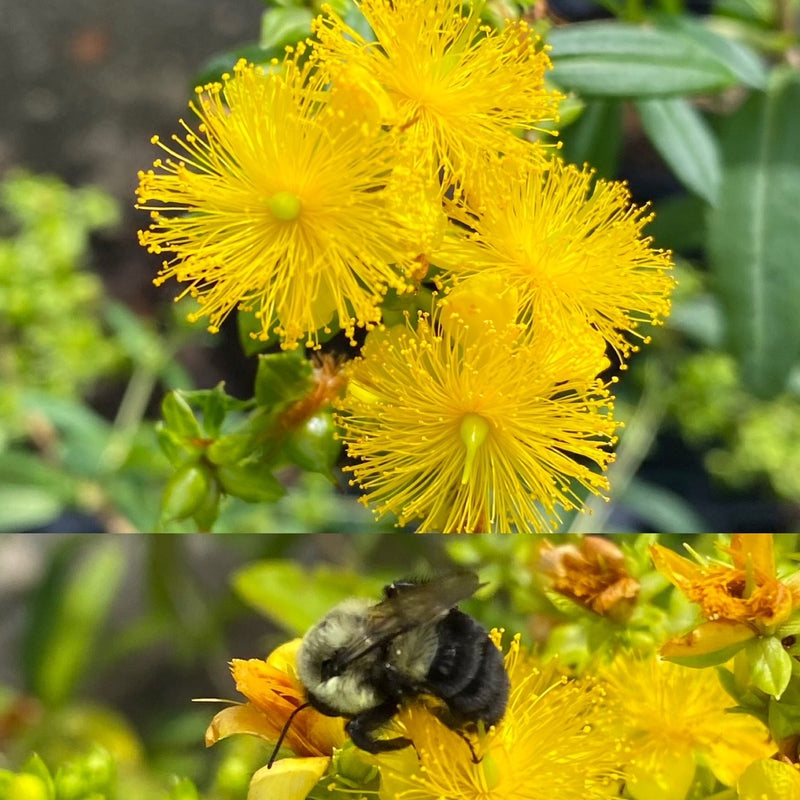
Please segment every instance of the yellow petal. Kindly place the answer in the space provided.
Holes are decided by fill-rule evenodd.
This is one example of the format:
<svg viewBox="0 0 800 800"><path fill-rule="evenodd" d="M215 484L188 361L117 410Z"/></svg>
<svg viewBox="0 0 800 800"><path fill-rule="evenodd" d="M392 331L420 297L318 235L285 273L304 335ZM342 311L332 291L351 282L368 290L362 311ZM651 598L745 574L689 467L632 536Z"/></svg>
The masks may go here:
<svg viewBox="0 0 800 800"><path fill-rule="evenodd" d="M688 559L665 547L658 545L651 545L650 550L651 557L657 570L663 574L679 589L684 589L698 582L702 578L703 569Z"/></svg>
<svg viewBox="0 0 800 800"><path fill-rule="evenodd" d="M266 663L275 668L290 675L296 675L296 663L297 653L303 638L298 637L277 647L266 659Z"/></svg>
<svg viewBox="0 0 800 800"><path fill-rule="evenodd" d="M271 768L263 767L254 774L250 783L247 800L304 800L326 772L330 761L330 757L312 757L308 758L288 758L277 761Z"/></svg>
<svg viewBox="0 0 800 800"><path fill-rule="evenodd" d="M732 537L731 550L734 566L740 569L746 569L749 554L756 572L769 576L775 576L775 564L773 538L772 534L736 534Z"/></svg>
<svg viewBox="0 0 800 800"><path fill-rule="evenodd" d="M743 623L719 620L703 623L685 635L668 641L660 650L661 656L673 662L693 667L710 666L723 663L731 657L749 640L755 637L756 633L750 626Z"/></svg>
<svg viewBox="0 0 800 800"><path fill-rule="evenodd" d="M277 734L275 725L271 724L265 715L252 705L248 703L228 707L217 713L212 720L205 734L205 743L208 748L220 740L234 734L247 733L272 741L276 738Z"/></svg>
<svg viewBox="0 0 800 800"><path fill-rule="evenodd" d="M737 786L739 800L800 800L800 774L795 766L770 759L761 759L751 764L744 772Z"/></svg>

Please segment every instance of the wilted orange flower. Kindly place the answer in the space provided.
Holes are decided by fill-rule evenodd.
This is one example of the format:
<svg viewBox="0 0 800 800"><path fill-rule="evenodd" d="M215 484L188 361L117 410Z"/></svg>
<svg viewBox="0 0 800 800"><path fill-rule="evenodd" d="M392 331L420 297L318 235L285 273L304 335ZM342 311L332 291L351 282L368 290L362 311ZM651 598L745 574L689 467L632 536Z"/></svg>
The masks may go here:
<svg viewBox="0 0 800 800"><path fill-rule="evenodd" d="M296 674L296 654L302 640L298 638L277 648L265 659L233 660L230 668L238 689L247 699L247 703L230 706L216 714L206 732L205 740L208 747L233 734L247 733L273 742L277 741L290 715L305 702L305 692ZM292 722L283 742L299 757L283 759L256 772L250 782L248 800L303 800L328 770L334 748L341 747L345 739L343 719L323 715L309 707L299 712Z"/></svg>
<svg viewBox="0 0 800 800"><path fill-rule="evenodd" d="M206 733L206 745L211 746L219 740L236 733L249 733L273 742L277 740L290 714L305 702L305 693L296 673L296 656L301 640L299 638L277 648L266 660L254 659L244 660L234 659L231 663L231 671L238 689L249 702L223 709L213 719ZM341 747L345 738L342 718L324 716L310 706L296 716L286 735L285 744L298 756L331 756L334 747Z"/></svg>
<svg viewBox="0 0 800 800"><path fill-rule="evenodd" d="M772 534L738 534L733 536L731 546L728 550L733 566L708 561L696 563L662 546L654 545L650 550L655 566L691 601L699 605L705 622L685 636L668 643L662 650L663 656L694 656L720 651L727 647L736 646L761 634L771 633L800 606L800 574L782 582L776 575Z"/></svg>
<svg viewBox="0 0 800 800"><path fill-rule="evenodd" d="M551 588L581 606L600 615L622 620L627 619L633 609L639 590L639 582L628 574L621 550L611 541L595 536L586 536L576 545L571 543L555 546L548 542L544 543L540 551L538 568L551 582Z"/></svg>

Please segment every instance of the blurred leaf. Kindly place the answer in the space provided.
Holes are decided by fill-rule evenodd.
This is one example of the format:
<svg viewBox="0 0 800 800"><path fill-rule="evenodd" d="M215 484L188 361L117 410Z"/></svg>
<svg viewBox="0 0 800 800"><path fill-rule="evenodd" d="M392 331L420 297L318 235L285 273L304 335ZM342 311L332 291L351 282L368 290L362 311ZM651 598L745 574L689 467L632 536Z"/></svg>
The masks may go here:
<svg viewBox="0 0 800 800"><path fill-rule="evenodd" d="M623 106L621 101L597 99L587 103L585 109L575 124L566 129L562 134L564 159L572 163L578 164L589 163L601 177L612 178L616 176L620 150L622 145L622 114Z"/></svg>
<svg viewBox="0 0 800 800"><path fill-rule="evenodd" d="M388 580L377 577L363 577L353 572L322 567L310 571L293 562L277 560L257 562L238 571L233 578L233 589L245 603L287 630L291 635L301 635L340 601L351 596L379 597Z"/></svg>
<svg viewBox="0 0 800 800"><path fill-rule="evenodd" d="M52 774L43 760L37 753L34 753L28 757L21 768L20 772L37 776L43 783L46 788L46 793L48 798L53 798L55 795L55 788Z"/></svg>
<svg viewBox="0 0 800 800"><path fill-rule="evenodd" d="M686 501L673 492L656 485L634 478L629 485L620 499L621 503L636 514L649 527L656 531L674 533L700 533L707 530L708 526Z"/></svg>
<svg viewBox="0 0 800 800"><path fill-rule="evenodd" d="M108 442L112 427L108 422L80 401L55 397L42 392L26 391L23 396L28 414L41 413L59 432L58 449L62 468L68 473L89 477L99 477L103 475L102 457Z"/></svg>
<svg viewBox="0 0 800 800"><path fill-rule="evenodd" d="M0 486L0 531L28 531L43 527L52 522L60 515L66 505L51 489L42 487L9 484Z"/></svg>
<svg viewBox="0 0 800 800"><path fill-rule="evenodd" d="M23 666L27 685L46 706L58 706L70 698L92 660L93 648L101 626L107 616L126 567L126 556L119 542L106 540L99 544L88 538L77 546L73 539L55 555L45 578L32 599L23 648ZM86 547L85 542L92 542L93 547Z"/></svg>
<svg viewBox="0 0 800 800"><path fill-rule="evenodd" d="M701 114L685 98L639 99L636 104L644 130L675 176L689 189L713 205L717 201L721 176L720 159L716 140Z"/></svg>
<svg viewBox="0 0 800 800"><path fill-rule="evenodd" d="M699 296L690 298L675 304L669 317L666 322L667 328L678 330L690 337L703 346L707 348L715 349L721 346L723 338L723 319L718 301L713 295L704 294Z"/></svg>
<svg viewBox="0 0 800 800"><path fill-rule="evenodd" d="M262 15L259 45L264 49L279 49L289 45L293 45L311 35L311 22L315 17L309 9L302 7L284 7L268 9Z"/></svg>
<svg viewBox="0 0 800 800"><path fill-rule="evenodd" d="M668 197L655 203L655 217L647 228L647 234L653 237L659 247L672 249L685 255L702 251L706 238L705 204L697 197L685 194Z"/></svg>
<svg viewBox="0 0 800 800"><path fill-rule="evenodd" d="M657 17L659 28L666 31L676 31L708 52L714 54L736 77L742 85L762 90L766 88L768 81L768 74L765 63L756 52L746 45L730 36L723 35L711 29L706 22L687 14L659 14ZM710 23L715 22L711 18Z"/></svg>
<svg viewBox="0 0 800 800"><path fill-rule="evenodd" d="M194 80L194 85L204 85L211 82L219 81L224 73L232 73L234 65L242 58L249 62L269 68L271 59L275 58L282 59L283 51L279 49L265 49L255 44L249 44L240 46L232 50L216 54L204 64L202 69Z"/></svg>
<svg viewBox="0 0 800 800"><path fill-rule="evenodd" d="M554 68L550 74L551 80L560 87L578 92L587 97L645 97L716 91L737 84L737 75L709 47L707 42L697 41L676 30L663 30L656 27L604 21L572 24L552 30L548 36Z"/></svg>
<svg viewBox="0 0 800 800"><path fill-rule="evenodd" d="M800 271L797 267L797 255L800 251L800 226L798 222L798 202L800 187L800 73L777 70L767 94L753 94L739 110L726 120L722 131L723 179L719 204L710 212L708 252L726 322L729 347L740 363L743 382L756 395L766 399L784 388L791 368L800 355Z"/></svg>

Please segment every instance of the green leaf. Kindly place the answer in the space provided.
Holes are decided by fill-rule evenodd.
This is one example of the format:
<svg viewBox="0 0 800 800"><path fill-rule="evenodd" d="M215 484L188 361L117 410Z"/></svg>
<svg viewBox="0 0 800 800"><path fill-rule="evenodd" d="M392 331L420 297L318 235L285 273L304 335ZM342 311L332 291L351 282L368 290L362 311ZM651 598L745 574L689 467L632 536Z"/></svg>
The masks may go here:
<svg viewBox="0 0 800 800"><path fill-rule="evenodd" d="M238 571L233 577L233 587L238 596L248 605L283 627L293 635L301 635L340 601L351 596L379 597L386 580L381 578L365 578L352 571L322 567L310 572L294 562L279 560L255 562Z"/></svg>
<svg viewBox="0 0 800 800"><path fill-rule="evenodd" d="M705 43L696 41L680 32L663 30L655 27L603 21L571 24L554 30L548 36L554 68L550 74L551 80L560 87L578 92L586 97L646 97L717 91L737 83L737 76Z"/></svg>
<svg viewBox="0 0 800 800"><path fill-rule="evenodd" d="M300 348L296 350L264 355L260 355L255 383L255 396L258 404L268 407L287 404L300 399L308 392L311 386L312 367Z"/></svg>
<svg viewBox="0 0 800 800"><path fill-rule="evenodd" d="M797 255L800 251L800 225L797 220L800 191L800 73L776 70L767 94L753 94L739 110L726 120L720 139L723 157L723 175L719 202L709 215L708 254L726 321L728 345L738 361L745 386L758 397L769 398L784 388L791 369L800 355L800 315L797 308L800 297L800 271L797 267Z"/></svg>
<svg viewBox="0 0 800 800"><path fill-rule="evenodd" d="M772 697L780 698L787 687L792 674L792 659L786 652L777 638L769 636L752 640L746 644L746 652L748 659L750 680L754 686Z"/></svg>
<svg viewBox="0 0 800 800"><path fill-rule="evenodd" d="M564 159L572 163L578 164L589 163L601 177L610 178L615 177L622 143L622 102L617 100L605 100L599 99L588 102L577 122L562 132Z"/></svg>
<svg viewBox="0 0 800 800"><path fill-rule="evenodd" d="M108 614L126 567L127 555L118 541L105 541L99 544L93 539L77 540L71 540L56 555L43 582L31 602L31 611L23 648L23 664L29 689L47 706L58 706L70 698L93 658L93 647L101 626Z"/></svg>
<svg viewBox="0 0 800 800"><path fill-rule="evenodd" d="M293 45L311 35L311 23L314 17L311 11L303 7L285 7L269 9L262 14L259 44L262 49L281 48L287 45Z"/></svg>
<svg viewBox="0 0 800 800"><path fill-rule="evenodd" d="M673 173L686 187L713 205L717 202L721 177L720 157L716 140L701 114L684 98L639 99L636 104L644 130Z"/></svg>
<svg viewBox="0 0 800 800"><path fill-rule="evenodd" d="M183 392L179 390L175 390L166 394L162 402L161 412L168 429L184 439L202 439L201 429L192 409L186 399Z"/></svg>

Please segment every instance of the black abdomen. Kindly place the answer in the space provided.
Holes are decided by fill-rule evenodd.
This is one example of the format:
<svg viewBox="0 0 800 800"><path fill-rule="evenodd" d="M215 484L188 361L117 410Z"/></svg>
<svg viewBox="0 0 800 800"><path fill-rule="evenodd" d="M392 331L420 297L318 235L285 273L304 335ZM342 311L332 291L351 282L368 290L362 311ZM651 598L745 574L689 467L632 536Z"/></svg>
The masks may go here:
<svg viewBox="0 0 800 800"><path fill-rule="evenodd" d="M483 721L487 726L495 724L503 717L507 705L510 685L504 666L502 654L490 639L486 630L475 619L454 608L441 622L438 627L439 646L430 667L426 682L430 691L446 703L452 718L442 720L454 728L470 722Z"/></svg>

